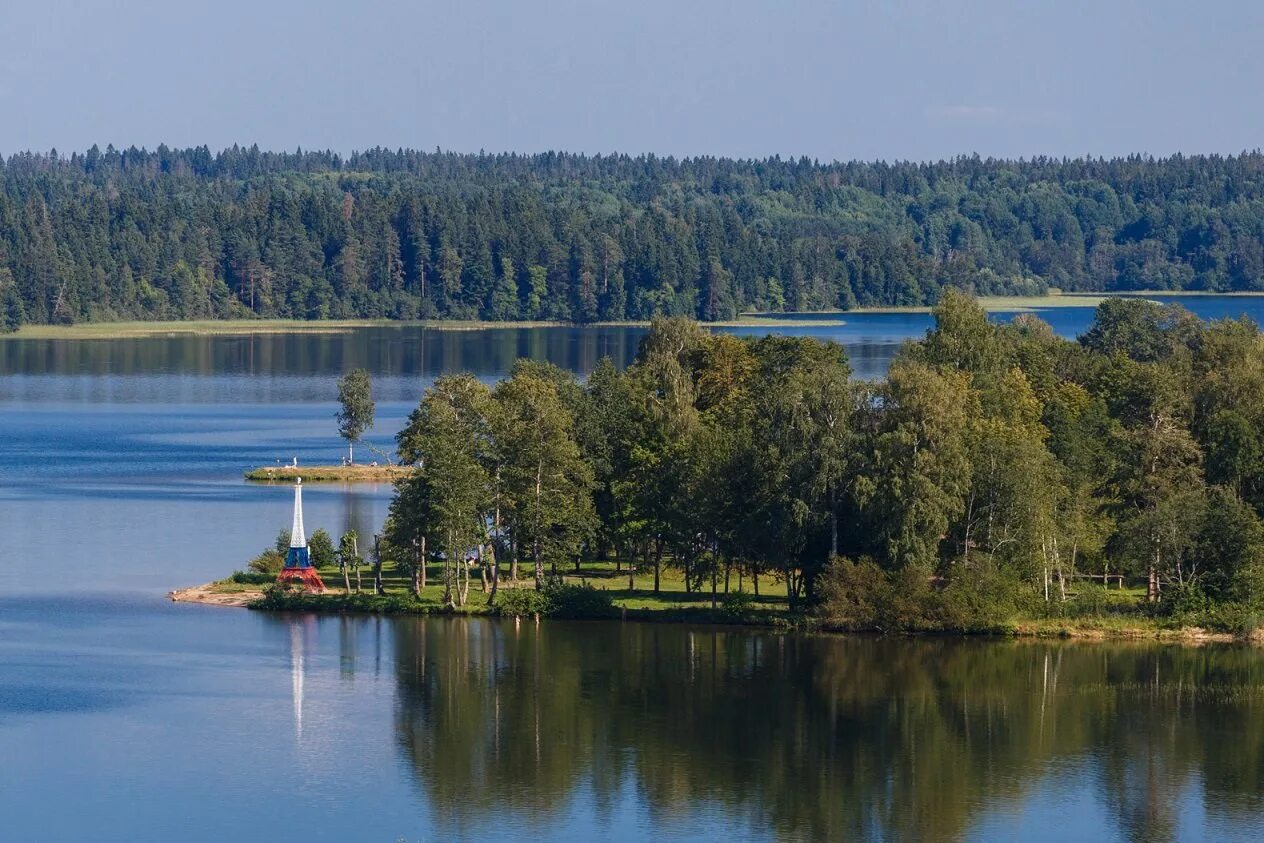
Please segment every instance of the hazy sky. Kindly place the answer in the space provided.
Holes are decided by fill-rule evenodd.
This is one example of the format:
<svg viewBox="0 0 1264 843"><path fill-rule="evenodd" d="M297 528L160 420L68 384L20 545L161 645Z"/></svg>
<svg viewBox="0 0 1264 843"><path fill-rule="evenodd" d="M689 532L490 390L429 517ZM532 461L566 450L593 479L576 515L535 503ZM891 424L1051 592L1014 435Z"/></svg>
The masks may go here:
<svg viewBox="0 0 1264 843"><path fill-rule="evenodd" d="M1008 156L1241 151L1264 145L1264 3L1146 0L1079 2L827 2L823 0L496 0L341 0L115 0L10 0L0 12L0 152L136 145L258 144L271 149L328 148L344 152L376 145L498 151L652 152L681 155L806 155L823 159L928 159L967 153Z"/></svg>

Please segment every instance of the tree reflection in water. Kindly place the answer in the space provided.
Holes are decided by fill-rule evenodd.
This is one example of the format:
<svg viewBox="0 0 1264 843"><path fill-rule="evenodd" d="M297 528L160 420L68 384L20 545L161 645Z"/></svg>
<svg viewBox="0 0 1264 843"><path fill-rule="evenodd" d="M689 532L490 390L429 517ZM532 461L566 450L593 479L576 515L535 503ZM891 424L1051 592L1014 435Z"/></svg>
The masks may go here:
<svg viewBox="0 0 1264 843"><path fill-rule="evenodd" d="M1180 812L1194 796L1227 828L1258 830L1264 753L1264 656L1249 648L796 636L668 625L548 622L543 624L438 618L394 621L398 743L434 813L455 832L502 819L544 830L580 792L605 816L631 791L655 824L670 824L702 806L716 809L733 828L786 836L842 839L950 839L966 835L986 814L1012 812L1037 791L1059 793L1086 782L1116 827L1100 831L1133 840L1176 840Z"/></svg>

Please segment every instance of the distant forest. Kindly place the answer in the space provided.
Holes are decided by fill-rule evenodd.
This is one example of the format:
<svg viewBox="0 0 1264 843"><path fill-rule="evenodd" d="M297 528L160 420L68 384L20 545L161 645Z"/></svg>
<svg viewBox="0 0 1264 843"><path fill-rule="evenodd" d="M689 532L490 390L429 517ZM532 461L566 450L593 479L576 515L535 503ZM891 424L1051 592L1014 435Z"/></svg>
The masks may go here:
<svg viewBox="0 0 1264 843"><path fill-rule="evenodd" d="M269 153L256 149L94 149L80 155L19 153L0 162L0 329L30 323L247 317L550 320L582 322L680 315L718 321L745 312L930 304L948 285L981 294L1036 294L1050 287L1081 291L1136 289L1264 290L1264 155L1005 161L965 157L936 163L820 163L809 160L486 154L374 150L345 157L327 152Z"/></svg>

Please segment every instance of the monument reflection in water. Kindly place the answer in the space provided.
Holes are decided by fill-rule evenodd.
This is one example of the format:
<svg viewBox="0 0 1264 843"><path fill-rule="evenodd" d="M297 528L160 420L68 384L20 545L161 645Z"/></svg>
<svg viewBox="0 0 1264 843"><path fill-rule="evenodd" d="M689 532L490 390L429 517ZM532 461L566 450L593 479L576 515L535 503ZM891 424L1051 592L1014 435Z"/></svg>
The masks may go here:
<svg viewBox="0 0 1264 843"><path fill-rule="evenodd" d="M567 837L585 834L711 836L717 833L795 839L1100 839L1103 835L1127 840L1252 839L1264 834L1264 663L1252 648L794 636L672 625L431 619L325 618L339 626L341 680L354 681L358 660L392 661L397 687L393 718L398 748L439 837L518 834Z"/></svg>

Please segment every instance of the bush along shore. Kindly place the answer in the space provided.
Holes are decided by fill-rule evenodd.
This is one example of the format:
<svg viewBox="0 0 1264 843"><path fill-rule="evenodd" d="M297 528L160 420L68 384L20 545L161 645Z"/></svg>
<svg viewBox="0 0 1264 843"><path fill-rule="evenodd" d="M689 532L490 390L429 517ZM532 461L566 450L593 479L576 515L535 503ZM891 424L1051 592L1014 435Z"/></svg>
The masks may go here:
<svg viewBox="0 0 1264 843"><path fill-rule="evenodd" d="M1063 340L1030 314L998 326L970 296L949 292L924 340L905 347L881 383L853 381L843 348L806 338L713 336L689 320L657 320L626 372L603 361L584 382L548 364L523 360L494 388L466 375L445 375L429 388L396 440L401 460L415 467L400 481L372 558L400 582L369 598L346 575L346 549L320 562L349 595L305 596L270 588L256 604L268 608L485 611L551 615L697 617L853 631L1253 637L1264 615L1264 338L1248 320L1203 323L1180 308L1118 298L1101 303L1091 329L1076 342Z"/></svg>

